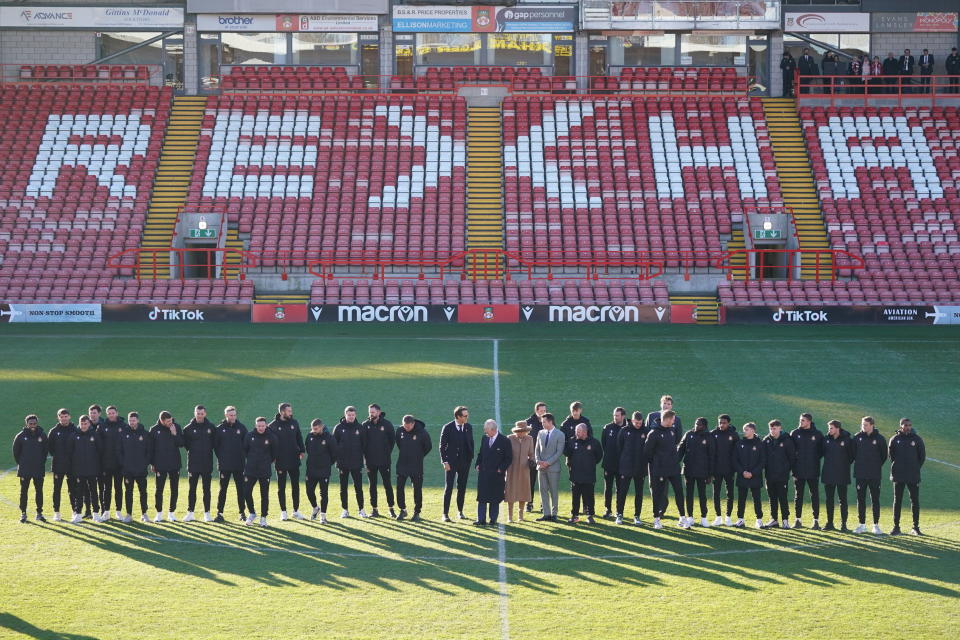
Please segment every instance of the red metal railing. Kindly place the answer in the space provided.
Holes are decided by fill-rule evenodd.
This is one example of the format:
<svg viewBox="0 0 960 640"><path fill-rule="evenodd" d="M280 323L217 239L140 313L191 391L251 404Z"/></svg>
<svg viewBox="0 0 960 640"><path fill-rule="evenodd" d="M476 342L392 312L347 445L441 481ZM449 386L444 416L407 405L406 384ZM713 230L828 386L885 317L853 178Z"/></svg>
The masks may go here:
<svg viewBox="0 0 960 640"><path fill-rule="evenodd" d="M795 280L794 271L801 266L795 258L805 255L815 255L814 266L816 270L815 281L820 282L820 268L830 266L830 281L836 281L839 270L861 270L866 267L862 257L841 249L752 249L740 248L726 251L714 260L712 267L728 271L728 280L733 270L744 269L746 280L754 279L761 281L766 278L765 273L768 269L774 271L781 269L786 270L785 279L789 281ZM767 264L763 258L769 255L782 255L786 257L785 264ZM746 260L746 265L736 265L724 262L742 254ZM750 265L750 255L759 257L758 264ZM752 269L757 269L758 278L751 278ZM829 263L822 257L829 256ZM840 264L842 257L844 264Z"/></svg>
<svg viewBox="0 0 960 640"><path fill-rule="evenodd" d="M185 274L186 268L204 268L212 275L219 266L220 270L219 279L227 279L226 255L240 255L241 262L237 265L229 265L230 269L238 269L239 279L244 281L248 269L256 268L258 264L256 254L245 250L224 247L220 248L180 248L172 247L150 248L137 247L128 249L109 257L104 266L121 270L121 274L127 271L137 279L156 279L160 274L159 268L166 265L157 265L157 256L174 254L177 260L171 259L169 268L172 276L174 267L179 267L178 280L188 279ZM185 256L199 254L206 256L204 261L187 264ZM224 258L221 262L215 257L222 253Z"/></svg>
<svg viewBox="0 0 960 640"><path fill-rule="evenodd" d="M808 99L829 100L831 106L840 100L847 102L852 100L861 101L866 104L871 101L896 100L898 105L902 105L904 99L912 100L925 99L934 104L938 102L950 104L960 104L960 75L865 76L845 75L822 76L818 75L803 75L795 74L794 94L799 100Z"/></svg>

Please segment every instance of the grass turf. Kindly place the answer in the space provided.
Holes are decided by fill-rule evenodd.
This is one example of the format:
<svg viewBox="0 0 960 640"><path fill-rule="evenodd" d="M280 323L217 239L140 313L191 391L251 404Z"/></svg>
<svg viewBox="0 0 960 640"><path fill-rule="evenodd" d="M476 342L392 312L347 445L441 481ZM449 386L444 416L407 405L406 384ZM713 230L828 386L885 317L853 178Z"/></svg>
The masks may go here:
<svg viewBox="0 0 960 640"><path fill-rule="evenodd" d="M0 637L113 638L297 637L320 632L336 637L534 637L546 631L572 637L627 634L652 636L933 637L952 633L960 621L960 517L957 467L928 461L922 487L924 538L858 537L800 531L677 530L672 518L663 532L602 522L591 529L529 523L506 526L501 568L498 531L439 523L442 475L435 449L427 461L424 521L420 526L386 520L279 523L275 491L271 486L271 528L250 530L237 524L17 525L17 481L12 472L0 479L0 570L13 578L1 585ZM540 398L562 417L570 400L582 400L594 425L606 422L614 405L650 412L662 393L672 393L683 419L729 412L737 425L778 417L791 427L800 411L811 410L820 425L835 417L853 432L861 415L872 414L888 438L902 414L911 417L933 459L960 465L960 447L953 436L960 341L948 327L580 327L576 326L352 327L112 324L91 327L6 325L0 335L0 392L9 443L26 413L37 412L45 429L53 425L57 407L67 406L77 415L92 401L140 411L150 425L159 410L168 409L185 425L195 403L207 404L213 420L225 404L236 404L248 426L256 415L272 416L279 401L291 401L302 425L317 415L334 424L346 404L380 403L395 422L408 411L424 419L434 438L456 404L468 404L474 425L495 414L494 338L497 342L501 421L525 418ZM892 486L884 481L882 528L891 528ZM329 515L339 515L338 486L332 482ZM182 477L179 515L186 509L186 479ZM0 455L3 470L13 466L8 446ZM226 516L237 519L231 490ZM474 514L472 477L466 512ZM646 495L643 516L650 523L650 495ZM52 481L45 486L48 517Z"/></svg>

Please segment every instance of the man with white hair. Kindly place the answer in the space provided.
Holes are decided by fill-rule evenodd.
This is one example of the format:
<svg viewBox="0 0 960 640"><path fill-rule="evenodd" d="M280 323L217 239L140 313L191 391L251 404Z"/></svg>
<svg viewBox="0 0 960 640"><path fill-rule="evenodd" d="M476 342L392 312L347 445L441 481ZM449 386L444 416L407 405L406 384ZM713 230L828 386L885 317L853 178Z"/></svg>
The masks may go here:
<svg viewBox="0 0 960 640"><path fill-rule="evenodd" d="M476 469L478 473L478 519L473 524L477 526L493 525L497 524L499 505L504 500L506 473L512 462L512 445L506 437L499 433L497 422L489 418L484 424L482 437L476 461Z"/></svg>

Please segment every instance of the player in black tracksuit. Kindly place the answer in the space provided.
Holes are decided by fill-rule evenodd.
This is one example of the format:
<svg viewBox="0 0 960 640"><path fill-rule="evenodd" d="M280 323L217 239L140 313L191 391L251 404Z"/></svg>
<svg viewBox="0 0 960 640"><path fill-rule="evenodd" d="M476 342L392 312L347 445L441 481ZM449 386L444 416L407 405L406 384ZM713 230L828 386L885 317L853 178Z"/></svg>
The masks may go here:
<svg viewBox="0 0 960 640"><path fill-rule="evenodd" d="M596 468L603 456L602 446L598 440L589 436L586 425L575 430L575 436L573 440L566 442L565 451L571 484L572 494L572 508L569 522L573 524L579 522L580 505L582 500L587 523L593 524L595 512L595 496Z"/></svg>
<svg viewBox="0 0 960 640"><path fill-rule="evenodd" d="M356 409L349 405L334 430L334 437L337 443L338 451L337 465L339 472L340 495L342 511L341 518L349 517L347 497L348 493L348 483L352 477L360 518L366 518L362 480L363 454L366 447L366 431L356 419Z"/></svg>
<svg viewBox="0 0 960 640"><path fill-rule="evenodd" d="M866 493L869 488L872 505L873 531L876 535L881 533L879 526L880 512L880 487L882 475L882 468L888 456L887 442L876 428L875 421L871 416L864 416L861 421L861 430L853 437L854 455L853 474L856 486L858 517L858 526L855 532L862 533L866 531Z"/></svg>
<svg viewBox="0 0 960 640"><path fill-rule="evenodd" d="M640 516L642 508L644 485L647 474L647 461L644 448L649 429L645 426L643 412L635 411L632 415L630 425L621 429L618 435L617 448L619 455L617 499L617 514L616 523L621 525L627 495L633 483L635 495L634 524L640 524Z"/></svg>
<svg viewBox="0 0 960 640"><path fill-rule="evenodd" d="M609 518L613 515L611 507L617 483L619 463L619 455L617 447L618 437L620 430L628 427L626 420L626 410L622 407L616 407L613 413L613 421L604 426L600 440L603 451L602 465L604 481L604 503L605 509L604 518Z"/></svg>
<svg viewBox="0 0 960 640"><path fill-rule="evenodd" d="M706 484L713 474L713 467L715 442L707 430L708 423L706 417L698 417L695 422L695 428L686 433L678 447L678 458L683 464L682 473L686 481L686 501L687 521L691 526L694 522L693 511L694 487L698 494L702 526L709 526L707 520L707 507Z"/></svg>
<svg viewBox="0 0 960 640"><path fill-rule="evenodd" d="M795 447L792 439L782 431L782 423L778 420L772 420L768 422L769 433L763 440L765 451L765 470L766 484L771 510L771 519L763 528L789 528L789 505L787 490L787 484L796 459Z"/></svg>
<svg viewBox="0 0 960 640"><path fill-rule="evenodd" d="M475 444L472 431L472 425L468 422L469 410L464 406L459 406L454 409L454 420L444 425L441 430L439 448L439 452L445 475L442 522L450 522L448 513L454 485L457 491L456 500L459 518L464 519L463 509L469 474L475 453Z"/></svg>
<svg viewBox="0 0 960 640"><path fill-rule="evenodd" d="M153 458L152 449L154 439L139 422L139 414L135 412L130 412L127 417L127 424L118 441L118 456L120 463L120 469L124 479L126 516L125 520L129 522L132 517L133 493L135 484L139 492L141 512L141 521L148 522L147 511L148 506L147 491L147 478L148 468Z"/></svg>
<svg viewBox="0 0 960 640"><path fill-rule="evenodd" d="M269 484L272 473L271 466L276 462L279 446L279 439L273 430L268 428L266 417L257 417L255 424L255 428L244 437L244 480L245 498L248 512L247 525L252 525L256 516L253 498L253 490L255 485L259 484L261 504L260 519L260 526L267 526L266 518L268 514L269 504Z"/></svg>
<svg viewBox="0 0 960 640"><path fill-rule="evenodd" d="M48 433L47 440L48 450L51 457L51 462L53 477L52 503L55 521L61 521L60 510L62 488L65 479L68 491L68 501L72 508L74 503L73 496L74 489L72 480L69 476L70 472L70 454L71 438L77 427L72 423L69 411L61 408L58 412L58 422Z"/></svg>
<svg viewBox="0 0 960 640"><path fill-rule="evenodd" d="M100 434L94 431L89 416L84 415L80 417L78 429L72 434L70 447L71 467L71 475L74 481L74 523L80 523L79 513L83 510L84 505L88 504L92 507L93 519L98 522L100 510L97 482L100 473L101 443Z"/></svg>
<svg viewBox="0 0 960 640"><path fill-rule="evenodd" d="M194 417L183 430L183 442L188 455L188 511L184 521L193 521L198 481L202 481L204 516L205 521L213 521L210 513L211 501L211 483L213 468L213 454L215 438L215 426L207 419L205 406L197 405L194 411Z"/></svg>
<svg viewBox="0 0 960 640"><path fill-rule="evenodd" d="M224 411L225 419L214 429L214 451L217 457L220 480L217 504L217 515L213 521L224 523L223 512L225 507L228 489L232 479L236 492L238 508L241 522L246 520L246 507L245 492L243 480L244 458L243 446L248 430L237 418L237 409L233 406L227 406Z"/></svg>
<svg viewBox="0 0 960 640"><path fill-rule="evenodd" d="M151 461L155 474L155 508L157 512L154 522L160 522L162 518L164 488L168 480L170 484L170 499L167 520L172 522L176 521L174 514L177 505L179 485L179 474L182 464L179 448L183 446L182 428L174 420L171 413L163 410L159 415L158 421L150 430L150 436L152 440L152 457Z"/></svg>
<svg viewBox="0 0 960 640"><path fill-rule="evenodd" d="M415 522L420 520L420 514L422 509L423 461L432 448L432 443L424 423L407 414L403 419L402 426L395 434L398 455L396 468L397 472L397 498L400 511L396 519L401 520L407 516L405 493L406 480L410 480L413 486L414 509L411 521Z"/></svg>
<svg viewBox="0 0 960 640"><path fill-rule="evenodd" d="M799 426L791 432L790 436L795 445L796 461L793 472L795 493L794 505L795 517L793 528L802 528L802 512L804 493L806 486L810 489L813 518L813 529L820 530L819 520L820 504L819 499L820 465L823 454L823 434L815 427L811 414L804 413L800 415Z"/></svg>
<svg viewBox="0 0 960 640"><path fill-rule="evenodd" d="M337 443L332 434L327 431L326 426L320 419L314 419L311 423L311 430L306 437L304 445L307 456L306 461L306 495L312 507L311 520L315 520L320 514L322 524L327 522L326 515L328 500L328 491L332 465L337 461ZM320 504L317 503L316 489L319 485L320 491Z"/></svg>
<svg viewBox="0 0 960 640"><path fill-rule="evenodd" d="M534 412L527 418L526 423L530 426L531 430L529 435L533 438L534 443L536 443L538 434L543 428L541 417L549 411L545 402L537 402L534 407ZM538 477L538 470L535 468L530 470L531 500L527 502L526 509L527 512L532 512Z"/></svg>
<svg viewBox="0 0 960 640"><path fill-rule="evenodd" d="M711 436L714 440L713 482L713 498L716 517L714 521L714 526L723 525L730 526L733 508L736 473L733 464L733 457L739 437L735 429L732 425L730 416L722 413L718 418L718 427L711 431ZM726 502L725 519L721 512L721 491L724 487L726 492Z"/></svg>
<svg viewBox="0 0 960 640"><path fill-rule="evenodd" d="M583 406L581 402L573 402L570 406L570 413L560 425L559 427L566 437L566 440L569 441L575 438L575 428L577 424L587 424L588 438L593 437L592 426L589 419L582 414Z"/></svg>
<svg viewBox="0 0 960 640"><path fill-rule="evenodd" d="M660 426L662 415L665 411L673 411L673 401L672 396L665 395L660 398L660 410L651 412L647 415L646 426L652 430ZM676 445L679 445L684 433L680 417L674 412L674 423L672 429Z"/></svg>
<svg viewBox="0 0 960 640"><path fill-rule="evenodd" d="M672 485L679 515L678 525L682 528L688 528L686 517L683 486L680 480L679 460L674 432L674 420L676 416L672 410L666 410L658 418L658 427L649 431L644 449L649 464L650 488L654 512L654 528L658 529L662 528L661 520L666 510L668 501L667 484ZM648 415L648 425L650 420Z"/></svg>
<svg viewBox="0 0 960 640"><path fill-rule="evenodd" d="M280 403L275 419L269 424L270 430L277 436L278 448L275 464L277 475L278 498L281 511L281 520L287 520L286 503L286 486L288 478L291 486L293 517L299 519L304 519L299 511L300 493L300 485L299 478L301 461L305 452L302 435L298 421L293 418L292 406L288 403Z"/></svg>
<svg viewBox="0 0 960 640"><path fill-rule="evenodd" d="M26 514L29 486L33 483L35 494L36 519L41 522L47 521L43 515L43 485L48 448L47 437L42 428L38 426L38 417L33 414L25 416L25 426L16 436L13 443L13 457L17 467L17 475L20 480L20 495L19 506L21 513L20 522L24 524L27 520Z"/></svg>
<svg viewBox="0 0 960 640"><path fill-rule="evenodd" d="M743 436L737 443L734 454L734 467L737 473L738 498L736 527L743 528L747 493L752 493L754 507L758 528L762 526L762 513L761 490L763 483L763 471L765 463L765 452L763 444L756 435L756 424L749 422L743 426Z"/></svg>
<svg viewBox="0 0 960 640"><path fill-rule="evenodd" d="M912 422L906 417L900 420L900 430L889 440L888 449L891 466L890 477L894 484L893 527L891 535L901 534L899 526L904 490L908 490L911 502L913 523L912 534L921 535L919 527L919 486L921 479L921 469L925 461L925 442L912 430Z"/></svg>
<svg viewBox="0 0 960 640"><path fill-rule="evenodd" d="M391 477L391 464L392 452L395 442L394 425L386 419L386 414L381 411L379 405L371 404L368 408L369 418L361 424L365 431L364 454L364 459L369 481L370 502L372 509L370 517L379 517L377 489L378 476L382 479L387 502L391 517L396 518L394 507L394 495Z"/></svg>
<svg viewBox="0 0 960 640"><path fill-rule="evenodd" d="M109 512L112 496L114 500L116 517L120 519L123 500L122 475L119 457L119 439L127 425L123 418L119 415L116 407L111 405L106 408L106 419L102 421L98 429L102 439L101 471L98 483L103 520L109 519Z"/></svg>
<svg viewBox="0 0 960 640"><path fill-rule="evenodd" d="M823 530L828 531L834 531L834 495L836 492L840 504L841 526L840 531L848 533L847 522L848 514L847 491L850 481L850 468L854 455L854 448L849 432L843 429L839 421L831 420L828 424L828 434L824 441L824 450L822 480L825 487L826 497L827 523Z"/></svg>

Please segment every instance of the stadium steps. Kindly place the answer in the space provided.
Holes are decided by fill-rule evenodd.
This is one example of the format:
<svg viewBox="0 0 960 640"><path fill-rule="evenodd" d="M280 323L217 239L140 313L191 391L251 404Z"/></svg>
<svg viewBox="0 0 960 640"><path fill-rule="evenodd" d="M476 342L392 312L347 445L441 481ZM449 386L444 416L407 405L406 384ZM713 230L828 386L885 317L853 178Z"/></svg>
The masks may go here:
<svg viewBox="0 0 960 640"><path fill-rule="evenodd" d="M142 248L162 248L170 246L179 210L183 207L192 175L200 129L207 97L176 96L174 100L164 140L141 244ZM169 253L145 254L141 257L140 277L149 279L155 277L165 279L170 277Z"/></svg>
<svg viewBox="0 0 960 640"><path fill-rule="evenodd" d="M503 185L502 118L500 107L470 107L468 112L467 135L467 249L488 250L504 250ZM503 257L499 255L486 259L481 256L468 256L467 272L470 279L501 279L504 274Z"/></svg>
<svg viewBox="0 0 960 640"><path fill-rule="evenodd" d="M731 267L729 274L730 279L735 280L746 280L747 268L747 253L738 253L728 259ZM734 228L727 243L727 251L733 251L745 248L745 244L743 230L739 228Z"/></svg>
<svg viewBox="0 0 960 640"><path fill-rule="evenodd" d="M279 292L262 292L255 295L253 302L255 304L287 305L298 304L305 304L309 302L310 295L309 292L301 293Z"/></svg>
<svg viewBox="0 0 960 640"><path fill-rule="evenodd" d="M223 277L227 279L239 279L239 266L243 261L243 254L234 252L225 252L222 265L223 269ZM225 248L229 249L244 250L244 242L240 239L238 229L234 228L228 228L225 243Z"/></svg>
<svg viewBox="0 0 960 640"><path fill-rule="evenodd" d="M794 213L799 247L803 249L829 249L830 247L815 185L808 152L805 143L795 99L765 98L762 101L773 150L777 172L785 204ZM801 279L817 279L817 254L802 254L801 259ZM819 279L830 279L832 271L832 258L828 255L820 254Z"/></svg>
<svg viewBox="0 0 960 640"><path fill-rule="evenodd" d="M685 295L674 294L669 297L671 305L696 305L696 323L700 325L715 325L719 324L719 301L717 295L701 294L683 294Z"/></svg>

